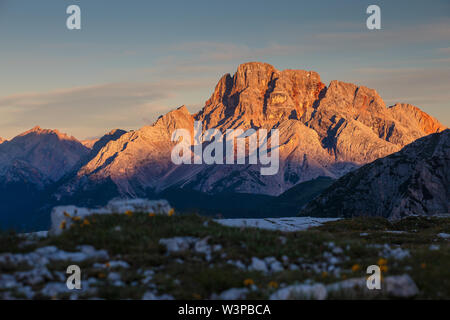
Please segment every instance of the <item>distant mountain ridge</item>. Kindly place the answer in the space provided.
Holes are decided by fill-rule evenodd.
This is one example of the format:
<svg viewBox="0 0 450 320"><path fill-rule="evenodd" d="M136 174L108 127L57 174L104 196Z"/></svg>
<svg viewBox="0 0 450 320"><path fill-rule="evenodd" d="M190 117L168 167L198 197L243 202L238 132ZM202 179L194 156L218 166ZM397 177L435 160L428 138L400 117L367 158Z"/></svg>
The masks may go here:
<svg viewBox="0 0 450 320"><path fill-rule="evenodd" d="M393 219L411 215L423 215L446 214L450 213L450 128L440 133L437 133L421 138L410 144L398 152L375 161L347 174L333 184L318 197L312 201L302 210L301 214L307 216L330 216L334 217L371 216L381 216Z"/></svg>
<svg viewBox="0 0 450 320"><path fill-rule="evenodd" d="M82 142L54 130L45 130L37 127L0 145L0 181L16 183L16 193L36 194L35 198L44 199L37 204L36 199L30 201L30 207L44 207L45 213L51 205L72 203L91 206L103 203L113 197L157 197L165 192L175 194L190 192L194 195L245 194L278 196L295 186L322 177L336 179L365 164L398 151L418 138L447 129L441 123L416 107L408 104L398 104L388 107L374 89L334 80L327 87L316 72L300 70L278 70L266 63L251 62L240 65L234 75L227 74L222 77L202 110L193 115L183 106L162 116L152 125L133 131L115 130L98 139ZM201 122L204 130L215 128L223 132L228 129L278 129L280 134L280 166L278 174L271 176L260 176L260 165L174 165L171 160L171 149L176 144L170 140L174 129L193 129L194 120ZM5 196L0 210L0 220L5 214L5 208L15 208L8 201L15 202Z"/></svg>
<svg viewBox="0 0 450 320"><path fill-rule="evenodd" d="M0 145L0 224L13 225L27 224L37 208L42 205L41 199L47 188L72 171L82 158L88 154L89 150L74 138L55 130L42 129L38 126Z"/></svg>

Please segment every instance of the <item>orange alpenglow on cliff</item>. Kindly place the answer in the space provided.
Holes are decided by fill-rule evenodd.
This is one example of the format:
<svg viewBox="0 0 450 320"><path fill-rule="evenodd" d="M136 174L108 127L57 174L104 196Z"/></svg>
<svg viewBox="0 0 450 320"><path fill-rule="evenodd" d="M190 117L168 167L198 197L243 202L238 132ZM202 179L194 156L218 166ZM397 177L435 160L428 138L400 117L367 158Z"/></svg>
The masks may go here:
<svg viewBox="0 0 450 320"><path fill-rule="evenodd" d="M437 120L415 107L407 104L397 104L388 108L375 90L349 83L333 80L327 87L316 72L300 70L279 70L266 63L251 62L240 65L234 75L227 74L222 77L202 110L192 116L184 105L160 117L154 124L123 135L103 148L88 162L84 164L72 180L60 189L61 194L70 195L74 189L100 184L105 181L113 182L120 194L127 195L139 194L148 188L159 192L172 186L187 185L197 191L215 193L223 191L277 195L299 183L323 176L336 178L364 164L398 151L406 145L421 137L446 129ZM260 164L244 165L174 165L171 160L171 150L176 143L170 140L175 129L192 129L195 121L201 122L203 130L218 129L223 133L228 129L263 129L279 131L279 153L280 163L278 173L271 176L260 176Z"/></svg>

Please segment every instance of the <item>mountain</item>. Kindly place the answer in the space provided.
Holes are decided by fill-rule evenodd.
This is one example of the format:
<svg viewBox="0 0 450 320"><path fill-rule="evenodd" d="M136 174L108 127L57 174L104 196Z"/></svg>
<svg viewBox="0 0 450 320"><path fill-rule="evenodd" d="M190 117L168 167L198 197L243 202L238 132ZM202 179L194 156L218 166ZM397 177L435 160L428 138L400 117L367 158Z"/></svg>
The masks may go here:
<svg viewBox="0 0 450 320"><path fill-rule="evenodd" d="M191 190L210 194L231 193L263 194L277 196L296 185L320 177L327 177L335 179L360 166L398 151L407 144L421 137L446 129L438 121L412 105L398 104L388 107L374 89L334 80L327 87L316 72L300 70L278 70L266 63L251 62L240 65L234 75L226 74L219 81L213 93L201 111L192 116L184 106L162 116L152 125L125 134L101 148L94 158L83 166L72 180L68 182L57 192L59 199L77 197L87 193L99 196L103 188L107 188L111 194L102 193L104 197L117 195L135 197L158 193L171 189ZM173 165L170 154L175 144L171 139L172 132L176 129L188 128L192 135L193 121L200 121L204 130L217 129L223 133L228 129L278 129L280 134L280 166L277 175L261 176L259 164L233 165Z"/></svg>
<svg viewBox="0 0 450 320"><path fill-rule="evenodd" d="M80 141L84 146L91 150L91 153L96 154L102 147L106 145L109 141L116 140L121 136L127 132L127 131L120 129L116 129L112 130L106 134L99 138L88 139Z"/></svg>
<svg viewBox="0 0 450 320"><path fill-rule="evenodd" d="M343 217L362 216L381 216L395 219L410 215L428 215L450 213L450 129L421 138L405 147L401 151L375 161L345 175L328 188L324 193L310 203L302 210L301 215L310 216L339 216Z"/></svg>
<svg viewBox="0 0 450 320"><path fill-rule="evenodd" d="M5 142L7 141L5 140L1 137L0 138L0 144L1 144Z"/></svg>
<svg viewBox="0 0 450 320"><path fill-rule="evenodd" d="M43 185L47 182L53 182L58 180L73 169L74 165L84 156L88 154L88 149L83 146L78 140L56 130L43 129L36 127L21 134L9 141L0 145L0 175L4 177L6 172L12 172L14 168L27 171L34 176L39 176L38 184ZM33 180L32 175L29 179Z"/></svg>
<svg viewBox="0 0 450 320"><path fill-rule="evenodd" d="M90 151L74 138L55 130L42 129L38 126L0 145L0 225L5 225L27 223L25 216L31 215L41 204L41 200L46 188L59 180L65 175L71 172L79 161Z"/></svg>
<svg viewBox="0 0 450 320"><path fill-rule="evenodd" d="M48 214L52 206L67 204L94 206L104 204L113 197L129 197L168 198L174 206L183 210L196 210L206 214L222 213L231 216L268 216L276 214L293 214L336 179L361 166L396 152L414 140L447 129L435 119L414 106L405 103L387 106L375 90L339 81L332 81L327 87L316 72L300 70L279 70L266 63L251 62L240 65L234 75L226 74L219 81L203 109L192 115L184 105L158 118L155 123L135 131L113 130L100 139L81 142L55 130L46 130L36 127L0 145L0 224L17 226L44 225L48 222ZM249 164L249 158L244 159L246 164L189 164L175 165L171 159L171 152L176 143L170 140L175 129L186 129L193 136L195 122L202 124L202 133L212 128L224 133L230 129L279 130L279 147L268 152L279 151L279 170L273 175L261 175L262 164ZM207 149L209 142L203 141L202 149Z"/></svg>

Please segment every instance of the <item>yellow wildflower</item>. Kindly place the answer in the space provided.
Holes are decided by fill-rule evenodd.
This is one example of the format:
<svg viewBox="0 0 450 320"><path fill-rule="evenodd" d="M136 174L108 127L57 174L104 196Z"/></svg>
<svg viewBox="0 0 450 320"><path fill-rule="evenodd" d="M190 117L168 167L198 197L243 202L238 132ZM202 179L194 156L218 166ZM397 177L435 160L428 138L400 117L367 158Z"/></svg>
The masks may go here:
<svg viewBox="0 0 450 320"><path fill-rule="evenodd" d="M98 278L102 278L100 279L106 278L106 275L103 273L99 273L98 276Z"/></svg>
<svg viewBox="0 0 450 320"><path fill-rule="evenodd" d="M65 229L66 227L66 222L67 221L63 220L60 225L60 229Z"/></svg>
<svg viewBox="0 0 450 320"><path fill-rule="evenodd" d="M268 284L269 288L278 288L278 283L274 281L270 281Z"/></svg>
<svg viewBox="0 0 450 320"><path fill-rule="evenodd" d="M156 214L152 212L151 213L150 211L149 216L152 217L156 216Z"/></svg>
<svg viewBox="0 0 450 320"><path fill-rule="evenodd" d="M194 300L195 299L200 300L201 298L201 296L199 294L195 293L193 295Z"/></svg>
<svg viewBox="0 0 450 320"><path fill-rule="evenodd" d="M80 221L81 219L81 217L77 216L73 217L72 216L72 221Z"/></svg>
<svg viewBox="0 0 450 320"><path fill-rule="evenodd" d="M380 270L383 272L387 272L388 270L388 266L384 265L380 265Z"/></svg>
<svg viewBox="0 0 450 320"><path fill-rule="evenodd" d="M65 217L71 217L70 214L68 214L65 210L63 214Z"/></svg>
<svg viewBox="0 0 450 320"><path fill-rule="evenodd" d="M387 264L387 260L383 258L380 258L378 261L378 265L381 266L382 265L386 265Z"/></svg>
<svg viewBox="0 0 450 320"><path fill-rule="evenodd" d="M126 215L130 217L133 215L133 212L129 210L125 212Z"/></svg>
<svg viewBox="0 0 450 320"><path fill-rule="evenodd" d="M245 279L244 281L244 285L247 286L249 286L254 284L254 281L251 279Z"/></svg>
<svg viewBox="0 0 450 320"><path fill-rule="evenodd" d="M358 264L354 264L352 267L352 271L354 272L358 272L356 271L360 270L360 265Z"/></svg>
<svg viewBox="0 0 450 320"><path fill-rule="evenodd" d="M90 222L86 219L84 219L82 225L86 226L90 225Z"/></svg>
<svg viewBox="0 0 450 320"><path fill-rule="evenodd" d="M322 273L322 277L325 278L328 276L328 272L324 271Z"/></svg>
<svg viewBox="0 0 450 320"><path fill-rule="evenodd" d="M168 214L169 217L174 215L175 211L172 207L172 210L171 208Z"/></svg>

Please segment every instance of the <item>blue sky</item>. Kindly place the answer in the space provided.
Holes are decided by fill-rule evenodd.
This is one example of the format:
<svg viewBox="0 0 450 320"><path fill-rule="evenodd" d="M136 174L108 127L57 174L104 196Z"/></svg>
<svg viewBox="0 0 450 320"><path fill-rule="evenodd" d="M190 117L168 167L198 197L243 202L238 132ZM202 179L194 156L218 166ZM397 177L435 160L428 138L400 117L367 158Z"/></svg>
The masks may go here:
<svg viewBox="0 0 450 320"><path fill-rule="evenodd" d="M335 79L368 86L377 90L389 106L397 102L413 103L450 127L450 0L419 1L411 0L382 1L332 0L312 1L233 1L172 1L42 0L38 1L16 0L0 0L0 137L10 138L36 125L47 128L57 128L81 139L98 136L114 128L135 129L151 123L162 114L185 103L192 112L198 111L209 97L218 79L225 73L233 73L239 64L249 61L269 62L279 69L302 69L318 71L326 84ZM82 11L82 31L68 31L65 26L67 5L78 4ZM380 5L382 15L382 30L371 31L366 28L366 7L371 4Z"/></svg>

